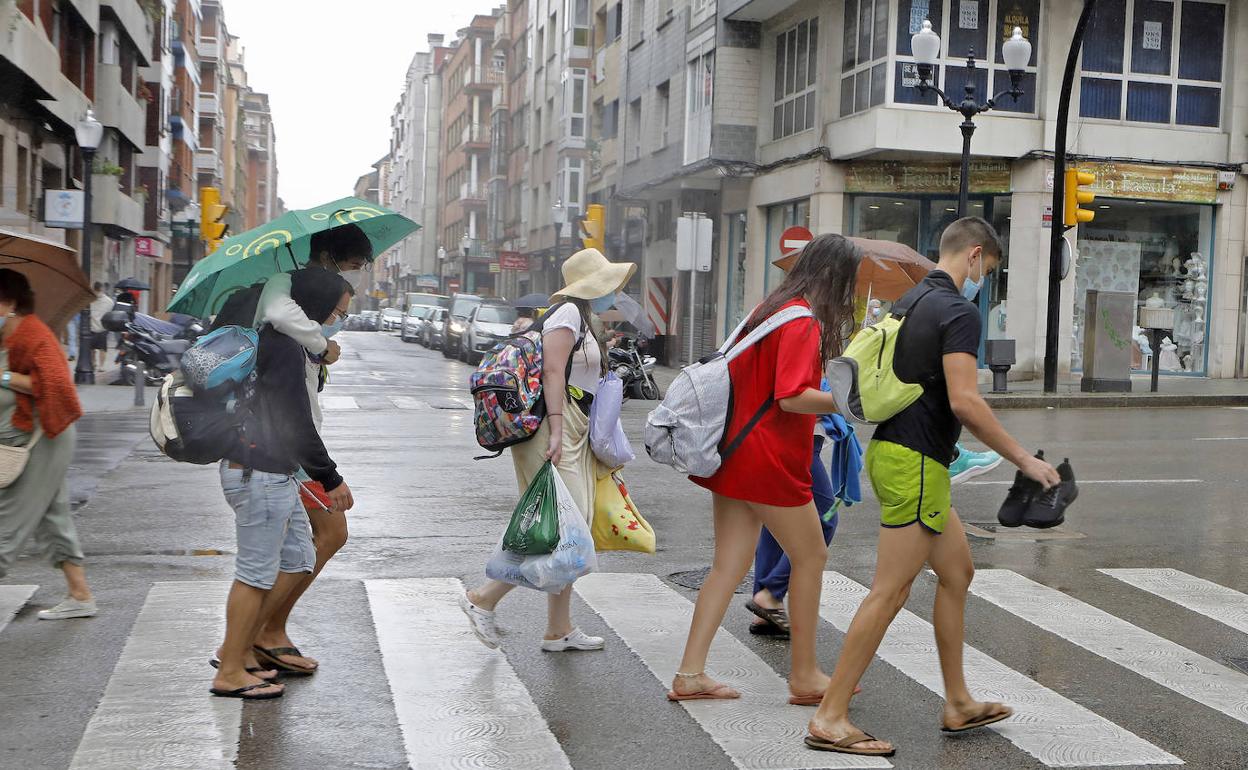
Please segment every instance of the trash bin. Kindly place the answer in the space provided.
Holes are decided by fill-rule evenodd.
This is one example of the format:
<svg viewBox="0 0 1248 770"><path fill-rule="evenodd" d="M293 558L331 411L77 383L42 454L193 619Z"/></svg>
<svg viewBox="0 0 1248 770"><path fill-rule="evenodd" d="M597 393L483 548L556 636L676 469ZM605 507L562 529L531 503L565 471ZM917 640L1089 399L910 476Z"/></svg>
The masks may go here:
<svg viewBox="0 0 1248 770"><path fill-rule="evenodd" d="M1080 385L1081 392L1130 392L1132 388L1130 373L1136 297L1135 293L1089 290L1086 296L1083 350L1083 373Z"/></svg>

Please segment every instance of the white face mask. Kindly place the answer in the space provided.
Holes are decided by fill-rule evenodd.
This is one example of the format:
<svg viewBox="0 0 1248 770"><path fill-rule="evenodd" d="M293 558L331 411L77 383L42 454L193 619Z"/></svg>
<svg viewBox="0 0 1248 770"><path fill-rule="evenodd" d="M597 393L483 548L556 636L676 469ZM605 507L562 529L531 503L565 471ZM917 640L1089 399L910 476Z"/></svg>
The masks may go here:
<svg viewBox="0 0 1248 770"><path fill-rule="evenodd" d="M359 269L340 271L339 275L351 285L354 290L358 291L364 279L364 271Z"/></svg>

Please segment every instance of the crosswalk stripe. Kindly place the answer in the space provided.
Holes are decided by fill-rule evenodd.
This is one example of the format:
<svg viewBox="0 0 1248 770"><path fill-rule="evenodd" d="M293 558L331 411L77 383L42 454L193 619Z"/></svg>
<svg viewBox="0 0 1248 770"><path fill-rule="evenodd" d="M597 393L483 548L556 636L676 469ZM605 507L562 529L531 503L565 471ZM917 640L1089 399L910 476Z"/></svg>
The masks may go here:
<svg viewBox="0 0 1248 770"><path fill-rule="evenodd" d="M38 585L0 585L0 631L4 628L27 602L37 589Z"/></svg>
<svg viewBox="0 0 1248 770"><path fill-rule="evenodd" d="M428 411L432 411L432 407L424 400L408 396L393 396L388 398L395 408L403 410Z"/></svg>
<svg viewBox="0 0 1248 770"><path fill-rule="evenodd" d="M475 640L456 601L464 589L456 578L365 580L386 676L391 690L410 765L418 770L464 767L568 768L572 766L528 692L501 651L490 650Z"/></svg>
<svg viewBox="0 0 1248 770"><path fill-rule="evenodd" d="M1188 698L1248 724L1248 676L1228 668L1177 644L1058 591L1009 570L988 569L978 571L970 589L972 593L1041 628Z"/></svg>
<svg viewBox="0 0 1248 770"><path fill-rule="evenodd" d="M976 696L1008 704L1017 711L1012 719L989 727L1043 763L1051 767L1183 764L1180 760L1117 725L1010 668L967 644L964 648L964 666L967 683ZM876 654L884 661L938 695L945 693L931 624L903 608L889 628ZM847 630L868 589L838 572L824 572L820 615L843 632Z"/></svg>
<svg viewBox="0 0 1248 770"><path fill-rule="evenodd" d="M1248 595L1174 569L1100 569L1098 571L1212 619L1241 632L1248 633Z"/></svg>
<svg viewBox="0 0 1248 770"><path fill-rule="evenodd" d="M351 410L358 409L359 406L354 397L348 396L326 396L322 395L320 399L322 411Z"/></svg>
<svg viewBox="0 0 1248 770"><path fill-rule="evenodd" d="M180 768L199 770L232 770L237 755L242 704L239 700L212 697L207 691L213 674L206 661L223 637L225 604L229 583L213 581L194 582L157 582L149 591L99 703L74 754L70 770L130 770L141 767Z"/></svg>
<svg viewBox="0 0 1248 770"><path fill-rule="evenodd" d="M819 753L804 748L803 739L812 709L787 705L788 684L766 663L727 631L719 628L711 646L709 671L730 672L731 685L743 693L740 701L687 701L682 704L690 715L742 770L822 768L892 767L884 758ZM575 583L577 593L598 613L639 657L666 689L678 667L685 637L692 615L693 605L652 575L640 573L597 573L583 577Z"/></svg>

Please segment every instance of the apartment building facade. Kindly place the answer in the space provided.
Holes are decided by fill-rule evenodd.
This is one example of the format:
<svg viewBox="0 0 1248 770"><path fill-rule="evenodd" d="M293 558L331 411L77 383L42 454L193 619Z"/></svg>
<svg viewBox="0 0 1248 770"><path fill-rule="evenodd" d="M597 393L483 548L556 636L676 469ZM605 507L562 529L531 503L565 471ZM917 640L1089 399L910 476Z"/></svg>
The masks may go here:
<svg viewBox="0 0 1248 770"><path fill-rule="evenodd" d="M427 167L430 135L426 128L430 86L434 54L432 49L441 43L442 36L430 36L430 50L417 52L412 58L405 76L404 89L392 115L391 128L389 191L391 207L424 225L396 245L396 293L412 291L437 291L440 285L437 269L436 246L431 246L437 232L436 226L432 229L423 221L426 189L425 179Z"/></svg>

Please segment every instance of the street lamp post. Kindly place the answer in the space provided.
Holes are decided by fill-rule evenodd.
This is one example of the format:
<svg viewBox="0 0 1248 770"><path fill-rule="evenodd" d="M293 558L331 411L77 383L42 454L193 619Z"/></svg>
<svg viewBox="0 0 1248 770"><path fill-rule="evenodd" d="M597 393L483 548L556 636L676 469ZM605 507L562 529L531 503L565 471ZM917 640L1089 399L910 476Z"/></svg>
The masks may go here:
<svg viewBox="0 0 1248 770"><path fill-rule="evenodd" d="M1008 95L1016 102L1023 95L1021 80L1031 56L1032 47L1019 28L1015 27L1011 38L1002 44L1002 56L1009 72L1010 88L999 93L982 104L977 101L974 80L976 62L973 49L968 50L964 94L961 102L955 103L939 88L930 82L934 66L940 57L941 39L932 29L930 21L924 20L922 30L912 36L912 53L916 59L919 81L917 88L924 94L930 90L937 94L948 109L959 113L965 118L960 127L963 138L958 208L959 219L967 215L969 192L969 169L971 140L976 127L973 118L977 115L995 108L998 100Z"/></svg>
<svg viewBox="0 0 1248 770"><path fill-rule="evenodd" d="M91 253L92 183L94 155L102 139L104 127L94 116L93 110L88 109L85 117L79 121L75 129L76 139L83 156L84 198L81 256L82 270L90 285L92 257ZM95 380L93 353L91 346L91 315L89 306L81 311L79 319L79 347L75 370L75 384L94 384Z"/></svg>
<svg viewBox="0 0 1248 770"><path fill-rule="evenodd" d="M469 270L468 263L468 259L471 243L471 239L467 231L461 237L460 245L461 245L462 264L461 279L461 290L466 292L475 290L475 286L470 289L468 285Z"/></svg>
<svg viewBox="0 0 1248 770"><path fill-rule="evenodd" d="M446 291L446 281L444 268L447 255L446 249L440 245L436 250L438 272L439 288L442 292L450 293Z"/></svg>
<svg viewBox="0 0 1248 770"><path fill-rule="evenodd" d="M554 251L555 263L557 267L561 256L561 246L562 232L564 227L567 222L567 210L564 206L561 199L557 199L552 206L552 219L555 230L555 244Z"/></svg>

